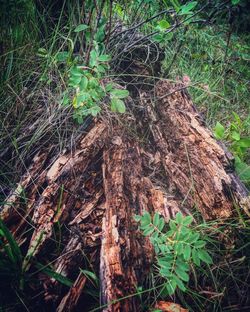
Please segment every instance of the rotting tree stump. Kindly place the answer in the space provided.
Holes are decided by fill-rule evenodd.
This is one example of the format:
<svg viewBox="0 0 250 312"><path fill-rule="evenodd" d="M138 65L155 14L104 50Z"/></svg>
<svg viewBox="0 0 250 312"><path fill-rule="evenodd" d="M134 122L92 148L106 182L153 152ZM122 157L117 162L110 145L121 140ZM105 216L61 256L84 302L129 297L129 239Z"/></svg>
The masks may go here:
<svg viewBox="0 0 250 312"><path fill-rule="evenodd" d="M28 267L38 260L45 265L51 263L54 271L74 281L71 288L64 287L55 279L41 274L42 288L40 292L39 302L48 304L48 311L88 311L83 301L85 288L89 280L78 270L81 268L95 271L98 276L103 311L141 311L138 297L134 296L138 287L142 285L150 271L154 255L150 241L141 235L133 216L147 210L153 214L158 211L167 221L179 211L188 214L198 210L205 219L223 219L233 217L237 206L246 205L250 206L246 190L234 173L232 156L213 136L198 113L183 86L171 84L166 81L159 81L153 91L140 91L140 105L144 115L136 114L133 122L135 130L144 136L144 141L128 135L121 123L114 123L111 128L107 121L99 119L93 121L87 134L80 138L75 151L68 150L54 159L49 159L48 154L42 151L36 156L15 190L10 194L1 210L1 217L11 230L16 239L27 254L32 253L33 261L29 261ZM126 114L122 120L126 124ZM58 231L60 235L60 245L58 241Z"/></svg>

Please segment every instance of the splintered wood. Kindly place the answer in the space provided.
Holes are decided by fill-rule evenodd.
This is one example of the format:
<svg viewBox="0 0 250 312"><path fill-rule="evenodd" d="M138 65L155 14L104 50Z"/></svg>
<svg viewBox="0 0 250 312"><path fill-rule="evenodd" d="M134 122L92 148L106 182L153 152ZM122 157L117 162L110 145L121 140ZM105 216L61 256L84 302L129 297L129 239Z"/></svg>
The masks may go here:
<svg viewBox="0 0 250 312"><path fill-rule="evenodd" d="M193 105L188 95L185 91L178 92L174 91L179 88L166 82L159 82L155 89L156 102L154 110L145 98L149 98L147 94L142 95L142 100L147 108L147 118L156 145L161 154L162 163L170 186L180 200L182 205L190 208L195 206L202 214L206 218L223 218L232 216L235 209L233 205L240 203L242 197L246 197L247 193L246 189L239 181L233 172L233 158L214 138L210 130L205 126L204 122Z"/></svg>
<svg viewBox="0 0 250 312"><path fill-rule="evenodd" d="M153 215L156 211L163 216L167 223L179 210L188 215L198 210L205 219L227 218L234 215L236 205L240 206L244 202L244 210L249 211L249 200L245 189L233 172L233 160L231 155L215 140L199 115L185 91L176 91L180 86L161 81L155 87L154 92L142 92L139 97L144 110L144 119L135 123L141 134L149 127L150 135L146 144L141 145L135 139L128 136L119 123L110 128L106 121L94 121L87 134L82 136L75 151L67 151L52 161L46 152L42 152L37 155L15 190L9 196L0 214L26 254L25 263L26 268L32 267L34 258L45 267L49 266L53 272L72 281L71 287L65 286L52 276L40 271L41 285L34 297L41 303L46 303L50 311L88 311L88 304L84 303L86 298L85 289L92 282L79 269L95 272L99 279L98 285L101 295L100 309L107 312L120 311L128 312L141 310L139 297L134 295L139 287L143 287L152 266L154 255L149 239L142 236L133 217L147 210Z"/></svg>

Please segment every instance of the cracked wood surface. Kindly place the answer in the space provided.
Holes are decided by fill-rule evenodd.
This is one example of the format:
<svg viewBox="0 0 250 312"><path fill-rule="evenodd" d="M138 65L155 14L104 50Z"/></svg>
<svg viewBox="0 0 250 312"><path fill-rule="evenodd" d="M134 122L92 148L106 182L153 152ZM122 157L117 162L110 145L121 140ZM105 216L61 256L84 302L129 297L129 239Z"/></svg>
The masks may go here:
<svg viewBox="0 0 250 312"><path fill-rule="evenodd" d="M153 249L148 238L143 237L133 216L148 210L152 215L156 212L163 216L167 223L179 210L186 214L191 214L194 208L199 210L202 216L207 219L222 219L234 216L236 203L248 213L250 203L245 189L234 174L232 156L215 140L197 112L185 91L176 91L180 87L161 80L156 86L153 93L148 91L140 94L140 102L144 110L144 119L137 115L137 119L125 116L124 120L130 125L137 122L137 131L144 134L146 128L150 129L150 136L142 143L128 135L121 123L109 125L107 121L94 121L88 133L79 138L75 151L67 151L53 159L48 159L48 153L42 151L36 156L15 190L10 194L0 212L1 218L6 222L25 253L52 267L53 271L72 280L74 284L69 288L63 286L56 280L41 273L42 281L39 296L40 303L48 305L48 311L88 311L83 303L84 290L89 281L80 273L79 268L93 270L99 277L99 285L101 293L101 303L105 312L122 311L141 311L139 298L134 296L138 287L143 286L146 278L150 271L154 257ZM28 256L25 264L27 268L33 265Z"/></svg>

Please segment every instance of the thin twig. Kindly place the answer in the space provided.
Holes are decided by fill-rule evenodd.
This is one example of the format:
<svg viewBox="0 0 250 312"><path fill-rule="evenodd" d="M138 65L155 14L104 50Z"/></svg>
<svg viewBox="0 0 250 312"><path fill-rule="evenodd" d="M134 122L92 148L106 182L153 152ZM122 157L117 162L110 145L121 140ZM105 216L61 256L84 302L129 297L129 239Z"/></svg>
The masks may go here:
<svg viewBox="0 0 250 312"><path fill-rule="evenodd" d="M112 39L114 39L119 36L123 34L124 33L134 30L138 28L142 25L149 22L163 14L172 13L173 13L176 11L172 9L168 9L170 10L165 10L160 12L152 17L147 19L148 20L145 20L130 28L124 30L118 34L113 37Z"/></svg>

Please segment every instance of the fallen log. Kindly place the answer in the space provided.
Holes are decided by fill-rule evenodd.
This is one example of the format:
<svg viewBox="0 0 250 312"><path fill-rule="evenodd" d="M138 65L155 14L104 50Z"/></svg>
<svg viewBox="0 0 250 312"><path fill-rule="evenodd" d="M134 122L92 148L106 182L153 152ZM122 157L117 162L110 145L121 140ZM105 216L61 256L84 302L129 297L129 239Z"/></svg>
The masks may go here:
<svg viewBox="0 0 250 312"><path fill-rule="evenodd" d="M87 134L80 138L75 151L68 151L50 161L45 153L37 155L26 174L22 178L16 190L6 199L6 203L0 213L1 218L7 223L14 236L26 253L25 264L27 270L37 260L52 265L54 272L72 280L74 284L69 288L59 287L59 281L52 277L45 278L39 291L42 295L40 301L60 312L65 311L84 310L81 301L87 281L78 269L86 266L86 259L98 276L103 311L141 311L139 299L136 295L138 287L143 286L146 278L150 271L154 257L153 249L148 239L142 236L132 216L146 211L162 214L167 222L179 211L189 215L198 210L205 219L224 219L235 215L235 205L241 206L242 201L248 207L247 191L233 172L233 158L215 139L202 120L185 90L177 91L181 86L162 81L156 85L154 91L141 91L140 102L145 116L142 121L137 111L135 115L134 129L143 134L148 127L150 134L143 143L127 134L121 122L115 123L109 128L108 122L96 120ZM62 247L55 253L55 227L60 228L60 239ZM20 189L27 195L24 202L20 197ZM126 124L126 116L122 119Z"/></svg>

